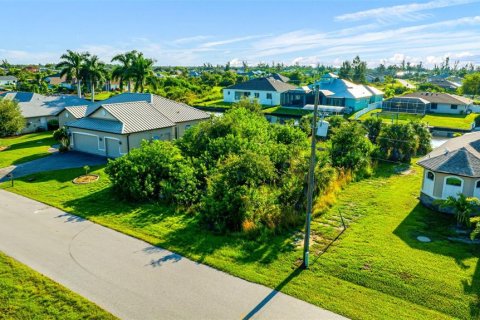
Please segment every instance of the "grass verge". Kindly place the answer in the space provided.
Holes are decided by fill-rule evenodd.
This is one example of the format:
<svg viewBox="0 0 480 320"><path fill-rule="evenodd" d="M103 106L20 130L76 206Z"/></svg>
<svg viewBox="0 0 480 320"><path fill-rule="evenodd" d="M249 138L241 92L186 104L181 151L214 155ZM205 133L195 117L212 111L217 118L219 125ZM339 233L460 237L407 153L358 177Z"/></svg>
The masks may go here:
<svg viewBox="0 0 480 320"><path fill-rule="evenodd" d="M98 182L86 185L73 185L70 180L82 174L82 168L36 174L34 181L29 182L27 177L19 179L13 189L4 183L1 188L39 200L106 226L112 228L253 282L257 282L354 319L479 319L480 301L480 249L476 246L448 241L454 222L452 217L439 214L422 207L417 199L421 181L421 169L415 165L409 174L398 174L398 168L392 165L380 165L371 178L349 184L338 194L336 203L322 214L314 217L312 227L311 269L305 271L298 268L302 254L302 233L297 229L277 235L264 234L254 239L239 235L214 235L200 227L197 216L157 204L133 204L117 199L111 190L109 181L101 167L92 172L101 176ZM341 215L349 227L325 253L324 248L341 232ZM425 235L434 240L428 244L416 241L417 235Z"/></svg>
<svg viewBox="0 0 480 320"><path fill-rule="evenodd" d="M101 308L33 270L0 252L0 319L93 319L116 319L114 316L101 309Z"/></svg>

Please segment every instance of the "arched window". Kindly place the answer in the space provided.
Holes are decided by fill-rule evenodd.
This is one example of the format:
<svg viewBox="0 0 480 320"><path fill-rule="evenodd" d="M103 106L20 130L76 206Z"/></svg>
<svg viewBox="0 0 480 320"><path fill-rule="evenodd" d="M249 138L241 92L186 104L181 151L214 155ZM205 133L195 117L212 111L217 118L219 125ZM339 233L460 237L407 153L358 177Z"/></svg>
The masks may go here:
<svg viewBox="0 0 480 320"><path fill-rule="evenodd" d="M464 181L461 178L453 176L448 176L446 177L445 177L442 195L442 198L445 199L451 196L456 198L459 194L463 192L463 185Z"/></svg>

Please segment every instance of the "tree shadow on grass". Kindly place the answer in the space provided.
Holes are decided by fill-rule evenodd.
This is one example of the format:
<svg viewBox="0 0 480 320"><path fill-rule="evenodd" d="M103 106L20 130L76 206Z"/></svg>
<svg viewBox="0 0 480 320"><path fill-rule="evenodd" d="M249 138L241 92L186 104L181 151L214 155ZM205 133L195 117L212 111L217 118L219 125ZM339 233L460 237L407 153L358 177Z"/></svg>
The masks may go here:
<svg viewBox="0 0 480 320"><path fill-rule="evenodd" d="M456 222L454 216L432 211L419 203L398 226L393 232L412 248L427 251L436 254L446 256L453 258L459 267L466 270L470 267L463 261L473 258L478 258L480 255L480 249L478 245L451 242L446 238L453 235L452 226L455 226ZM463 280L462 284L464 288L464 292L470 295L475 295L475 302L470 303L470 314L472 318L478 318L480 315L480 262L477 262L476 268L471 281ZM424 243L417 240L417 236L428 236L433 242Z"/></svg>

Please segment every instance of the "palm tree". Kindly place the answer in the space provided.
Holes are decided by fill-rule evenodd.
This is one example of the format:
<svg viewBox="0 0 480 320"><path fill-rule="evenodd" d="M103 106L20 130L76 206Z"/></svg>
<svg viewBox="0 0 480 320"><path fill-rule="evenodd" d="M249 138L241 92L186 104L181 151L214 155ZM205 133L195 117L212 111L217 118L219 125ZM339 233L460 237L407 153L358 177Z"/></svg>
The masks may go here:
<svg viewBox="0 0 480 320"><path fill-rule="evenodd" d="M87 53L80 53L69 50L67 50L67 53L61 56L61 62L57 64L57 68L62 68L60 73L60 77L67 76L67 80L71 81L71 80L75 79L77 83L77 93L79 98L82 98L81 90L82 70L85 60L88 55Z"/></svg>
<svg viewBox="0 0 480 320"><path fill-rule="evenodd" d="M90 87L91 95L91 101L94 102L95 90L95 85L105 81L107 73L107 71L104 63L99 60L97 55L87 56L87 57L83 66L81 72L82 77L86 80Z"/></svg>
<svg viewBox="0 0 480 320"><path fill-rule="evenodd" d="M457 224L460 226L464 226L470 229L471 225L470 217L480 203L479 199L472 197L467 197L463 194L459 192L458 197L454 197L450 196L439 206L444 207L452 207L457 220Z"/></svg>
<svg viewBox="0 0 480 320"><path fill-rule="evenodd" d="M142 53L137 53L134 57L132 62L131 71L131 76L134 81L135 86L133 90L143 92L146 85L150 85L156 88L157 86L156 78L155 74L153 70L153 66L155 62L153 59L145 58Z"/></svg>
<svg viewBox="0 0 480 320"><path fill-rule="evenodd" d="M122 54L117 55L112 58L111 62L119 62L121 65L114 68L112 72L112 79L118 79L120 83L120 90L123 91L124 82L126 82L128 87L128 92L131 92L132 68L132 62L137 55L137 51L134 50L129 52Z"/></svg>

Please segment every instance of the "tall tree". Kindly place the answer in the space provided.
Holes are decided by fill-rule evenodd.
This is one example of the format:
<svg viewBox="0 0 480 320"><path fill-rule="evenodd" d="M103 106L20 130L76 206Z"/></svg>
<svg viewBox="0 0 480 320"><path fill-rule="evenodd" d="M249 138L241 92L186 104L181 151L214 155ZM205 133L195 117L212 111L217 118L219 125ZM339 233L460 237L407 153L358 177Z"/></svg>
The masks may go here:
<svg viewBox="0 0 480 320"><path fill-rule="evenodd" d="M471 73L473 74L466 75L463 82L461 89L462 93L464 94L468 94L473 95L473 99L474 98L480 94L480 73Z"/></svg>
<svg viewBox="0 0 480 320"><path fill-rule="evenodd" d="M134 50L132 51L117 55L112 58L111 62L118 62L121 64L115 67L112 72L112 79L119 80L120 84L120 90L123 91L123 87L125 82L127 82L128 92L131 92L132 68L132 63L137 55L137 51Z"/></svg>
<svg viewBox="0 0 480 320"><path fill-rule="evenodd" d="M352 80L357 83L366 83L366 76L367 66L366 62L362 61L359 56L356 56L353 61L352 64L353 73Z"/></svg>
<svg viewBox="0 0 480 320"><path fill-rule="evenodd" d="M153 66L155 62L153 59L145 58L142 53L137 53L133 59L132 64L132 78L134 82L134 89L137 93L137 91L143 92L146 84L156 87L157 83L154 71L153 70Z"/></svg>
<svg viewBox="0 0 480 320"><path fill-rule="evenodd" d="M83 78L86 80L90 87L91 95L91 101L94 102L95 92L95 86L101 82L105 81L107 72L104 63L99 60L98 56L93 55L87 57L83 66L82 71Z"/></svg>
<svg viewBox="0 0 480 320"><path fill-rule="evenodd" d="M57 63L57 68L61 68L60 77L67 76L67 80L71 81L75 79L77 86L77 93L79 98L83 97L82 96L81 91L82 69L86 59L87 55L86 53L80 53L69 50L68 49L66 54L64 54L60 57L62 61L58 65Z"/></svg>
<svg viewBox="0 0 480 320"><path fill-rule="evenodd" d="M341 66L338 73L339 77L343 79L351 79L352 77L352 66L350 62L348 61L344 61Z"/></svg>

